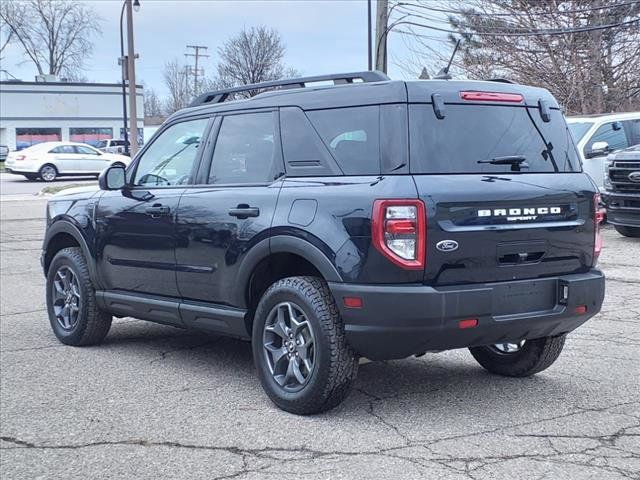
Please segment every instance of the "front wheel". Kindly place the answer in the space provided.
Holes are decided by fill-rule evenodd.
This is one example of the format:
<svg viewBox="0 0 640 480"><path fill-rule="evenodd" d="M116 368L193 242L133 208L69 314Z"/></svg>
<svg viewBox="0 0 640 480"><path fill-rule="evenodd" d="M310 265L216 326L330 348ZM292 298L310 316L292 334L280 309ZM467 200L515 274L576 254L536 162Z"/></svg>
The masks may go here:
<svg viewBox="0 0 640 480"><path fill-rule="evenodd" d="M256 310L252 336L252 345L254 360L262 386L269 397L277 406L286 411L303 415L324 412L336 406L349 394L357 373L358 357L346 342L344 328L338 309L326 283L317 277L290 277L278 281L269 287L262 297Z"/></svg>
<svg viewBox="0 0 640 480"><path fill-rule="evenodd" d="M632 227L616 225L614 226L617 232L622 235L628 237L640 237L640 227Z"/></svg>
<svg viewBox="0 0 640 480"><path fill-rule="evenodd" d="M473 347L469 349L472 355L480 365L490 372L504 376L519 377L525 377L533 375L544 370L553 364L559 356L564 346L566 335L561 335L556 337L548 337L511 343L506 343L477 347Z"/></svg>
<svg viewBox="0 0 640 480"><path fill-rule="evenodd" d="M112 321L112 316L98 308L94 289L89 274L87 263L80 248L76 247L69 247L61 250L55 255L48 270L46 284L46 295L48 315L52 329L58 340L67 345L79 346L97 344L101 342L109 331Z"/></svg>

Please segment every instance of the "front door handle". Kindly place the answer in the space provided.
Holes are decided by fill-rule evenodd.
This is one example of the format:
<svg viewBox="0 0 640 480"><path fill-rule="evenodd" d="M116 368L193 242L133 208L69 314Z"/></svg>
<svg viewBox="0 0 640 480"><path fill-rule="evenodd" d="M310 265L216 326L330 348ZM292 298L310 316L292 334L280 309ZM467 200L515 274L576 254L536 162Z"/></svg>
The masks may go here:
<svg viewBox="0 0 640 480"><path fill-rule="evenodd" d="M249 217L258 217L260 213L259 208L250 206L246 204L240 204L235 208L229 209L229 215L236 217L239 219L245 219Z"/></svg>
<svg viewBox="0 0 640 480"><path fill-rule="evenodd" d="M161 216L166 216L170 214L170 207L161 205L162 204L155 204L151 206L146 208L146 213L152 217L153 218L157 218Z"/></svg>

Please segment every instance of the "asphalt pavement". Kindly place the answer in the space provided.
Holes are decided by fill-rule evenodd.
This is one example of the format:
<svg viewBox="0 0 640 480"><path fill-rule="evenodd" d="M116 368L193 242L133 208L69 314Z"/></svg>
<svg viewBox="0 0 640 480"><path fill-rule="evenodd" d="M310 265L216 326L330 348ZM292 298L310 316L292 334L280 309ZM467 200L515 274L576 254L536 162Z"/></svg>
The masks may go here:
<svg viewBox="0 0 640 480"><path fill-rule="evenodd" d="M36 195L44 188L50 186L62 186L81 183L81 184L92 183L96 183L95 177L62 177L52 182L45 182L38 180L34 181L28 180L22 175L11 174L6 172L0 172L0 194L4 197L10 195Z"/></svg>
<svg viewBox="0 0 640 480"><path fill-rule="evenodd" d="M44 228L44 200L3 196L0 202L0 438L0 476L4 479L96 479L127 478L150 479L302 479L483 479L640 479L640 240L621 237L608 226L600 265L607 275L607 295L602 313L568 336L564 352L551 368L529 379L494 377L480 368L465 349L396 361L362 364L354 391L340 407L319 416L300 417L282 412L269 402L256 378L249 343L198 334L127 318L116 320L104 344L84 349L60 345L50 330L44 304L44 281L38 260Z"/></svg>

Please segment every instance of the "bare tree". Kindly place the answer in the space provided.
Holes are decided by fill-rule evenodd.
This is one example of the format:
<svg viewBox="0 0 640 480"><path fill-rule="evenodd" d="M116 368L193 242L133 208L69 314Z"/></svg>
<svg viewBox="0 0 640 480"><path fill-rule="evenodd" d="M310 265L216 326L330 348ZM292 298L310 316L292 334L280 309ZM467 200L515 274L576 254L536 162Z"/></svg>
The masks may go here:
<svg viewBox="0 0 640 480"><path fill-rule="evenodd" d="M162 105L160 100L154 89L144 86L144 113L145 117L161 117L163 113Z"/></svg>
<svg viewBox="0 0 640 480"><path fill-rule="evenodd" d="M219 88L226 88L280 79L288 72L283 62L285 47L278 32L264 26L246 28L227 41L217 50L221 60L217 67L217 77L214 84ZM259 91L248 92L248 96L255 96Z"/></svg>
<svg viewBox="0 0 640 480"><path fill-rule="evenodd" d="M170 95L166 100L164 109L166 114L170 114L185 107L190 103L192 96L188 74L185 66L180 64L177 59L165 63L163 74L165 85Z"/></svg>
<svg viewBox="0 0 640 480"><path fill-rule="evenodd" d="M0 59L2 58L2 54L8 45L15 40L14 30L5 19L12 18L16 24L22 24L24 21L24 5L17 2L7 2L0 2Z"/></svg>
<svg viewBox="0 0 640 480"><path fill-rule="evenodd" d="M91 39L93 35L100 33L100 19L92 8L82 3L71 0L29 0L20 3L20 8L1 8L0 13L2 22L7 24L15 40L22 48L26 56L36 67L39 74L73 75L82 70L86 60L91 53L93 46ZM17 2L2 2L12 4Z"/></svg>
<svg viewBox="0 0 640 480"><path fill-rule="evenodd" d="M406 10L415 24L406 29L416 38L433 35L434 28L453 30L454 34L449 36L449 43L456 37L463 39L461 53L454 64L469 77L482 79L500 77L548 88L559 100L569 114L632 110L640 109L640 1L598 0L450 0L448 4L435 4L423 0ZM452 45L440 42L440 52L450 51ZM433 54L434 49L426 46L427 41L421 40L425 53Z"/></svg>

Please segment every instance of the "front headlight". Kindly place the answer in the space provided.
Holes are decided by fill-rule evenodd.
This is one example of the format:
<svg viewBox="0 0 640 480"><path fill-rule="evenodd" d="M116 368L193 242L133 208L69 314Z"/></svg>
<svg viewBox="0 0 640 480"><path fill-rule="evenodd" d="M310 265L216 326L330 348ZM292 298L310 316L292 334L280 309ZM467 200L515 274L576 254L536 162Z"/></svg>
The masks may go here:
<svg viewBox="0 0 640 480"><path fill-rule="evenodd" d="M610 167L613 166L613 162L607 161L605 164L604 174L603 185L605 189L612 189L613 186L610 180Z"/></svg>

